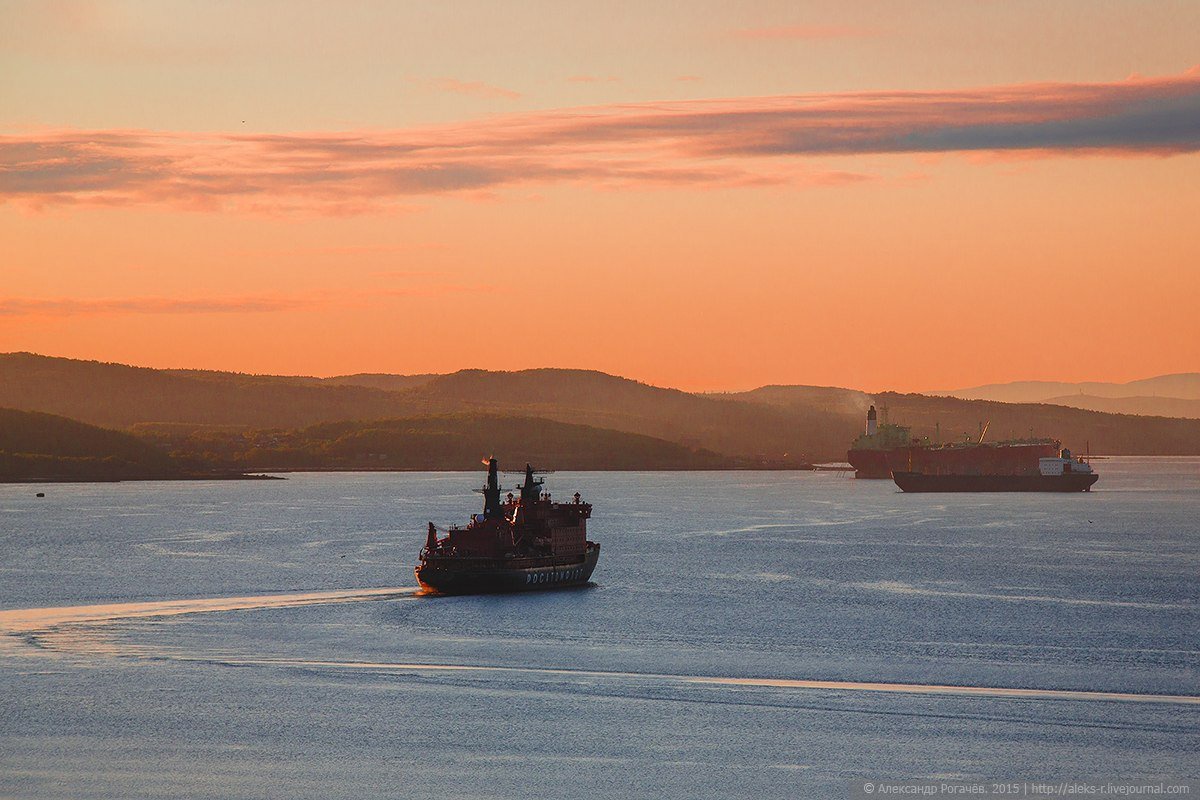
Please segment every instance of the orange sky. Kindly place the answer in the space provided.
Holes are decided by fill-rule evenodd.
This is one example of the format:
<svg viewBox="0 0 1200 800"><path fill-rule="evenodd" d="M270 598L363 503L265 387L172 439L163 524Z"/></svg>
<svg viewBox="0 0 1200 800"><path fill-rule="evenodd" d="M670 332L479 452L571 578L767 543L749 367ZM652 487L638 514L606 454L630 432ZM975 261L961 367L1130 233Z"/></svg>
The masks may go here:
<svg viewBox="0 0 1200 800"><path fill-rule="evenodd" d="M741 389L769 383L832 384L867 389L932 390L1019 379L1122 380L1200 369L1200 237L1195 234L1200 140L1200 6L1186 3L924 4L755 3L698 5L687 19L673 5L619 4L606 13L586 5L453 3L435 8L364 2L348 13L336 4L81 3L8 1L0 11L0 175L0 348L149 365L315 374L564 366L592 368L686 389Z"/></svg>

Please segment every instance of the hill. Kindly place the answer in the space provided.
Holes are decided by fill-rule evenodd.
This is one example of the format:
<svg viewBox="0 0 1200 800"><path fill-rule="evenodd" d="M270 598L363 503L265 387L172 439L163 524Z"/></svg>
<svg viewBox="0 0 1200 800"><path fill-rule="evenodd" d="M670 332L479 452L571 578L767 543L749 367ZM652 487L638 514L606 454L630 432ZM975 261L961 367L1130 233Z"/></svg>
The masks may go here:
<svg viewBox="0 0 1200 800"><path fill-rule="evenodd" d="M324 423L297 430L246 431L222 427L171 425L140 425L135 428L136 435L181 459L203 460L209 466L250 470L470 470L479 468L481 455L494 454L503 464L518 467L528 463L560 469L595 470L651 469L655 470L726 469L740 466L736 460L708 451L693 449L657 438L535 418L484 414L463 414L369 421Z"/></svg>
<svg viewBox="0 0 1200 800"><path fill-rule="evenodd" d="M872 403L872 397L864 392L844 388L795 385L769 385L745 392L710 395L745 402L758 403L801 412L820 412L854 417L856 426Z"/></svg>
<svg viewBox="0 0 1200 800"><path fill-rule="evenodd" d="M297 427L321 421L399 416L410 410L396 393L362 386L322 384L318 379L244 375L236 373L189 370L160 370L107 363L48 357L26 353L0 354L0 406L53 413L101 426L125 427L142 422L173 422L241 425L253 427Z"/></svg>
<svg viewBox="0 0 1200 800"><path fill-rule="evenodd" d="M509 372L466 370L435 378L404 395L423 408L459 411L484 410L494 413L518 413L657 437L736 456L795 463L816 460L842 451L860 423L858 411L810 413L811 407L803 410L747 401L735 395L702 395L658 387L596 371L561 369L534 369Z"/></svg>
<svg viewBox="0 0 1200 800"><path fill-rule="evenodd" d="M742 393L694 394L589 370L535 369L509 372L465 370L445 375L359 375L328 379L188 370L160 370L23 354L0 355L0 405L59 414L94 424L122 428L147 424L205 426L210 434L224 427L243 435L259 436L262 431L301 431L322 423L471 415L538 419L647 437L725 456L740 464L759 463L777 467L843 459L848 445L861 430L866 407L872 402L891 407L891 419L932 437L938 423L945 438L978 431L978 423L991 420L991 439L1036 432L1058 437L1077 450L1089 442L1094 453L1200 454L1200 421L1099 413L1050 403L1017 404L886 393L875 396L837 387L769 386Z"/></svg>
<svg viewBox="0 0 1200 800"><path fill-rule="evenodd" d="M0 408L0 481L11 482L64 480L90 481L95 480L148 479L182 477L183 469L162 450L129 434L97 427L55 415Z"/></svg>
<svg viewBox="0 0 1200 800"><path fill-rule="evenodd" d="M0 355L0 405L56 413L95 424L122 428L149 422L236 426L257 429L295 429L326 421L380 419L469 412L538 417L644 435L744 457L762 456L797 463L838 451L859 424L852 414L836 420L807 418L782 408L655 387L596 371L549 369L498 372L471 369L440 376L363 375L324 379L191 370L162 370L17 353Z"/></svg>
<svg viewBox="0 0 1200 800"><path fill-rule="evenodd" d="M373 373L361 373L313 380L322 385L360 386L388 391L401 391L426 384L438 376L434 374L422 374L408 375Z"/></svg>

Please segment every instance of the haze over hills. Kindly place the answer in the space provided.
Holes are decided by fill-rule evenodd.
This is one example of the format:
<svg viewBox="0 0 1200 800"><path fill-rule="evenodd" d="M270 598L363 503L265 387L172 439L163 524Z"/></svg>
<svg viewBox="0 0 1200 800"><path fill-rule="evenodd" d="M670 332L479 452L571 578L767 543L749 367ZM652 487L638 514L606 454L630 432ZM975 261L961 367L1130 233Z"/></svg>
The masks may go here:
<svg viewBox="0 0 1200 800"><path fill-rule="evenodd" d="M1143 396L1200 399L1200 372L1192 372L1158 376L1124 383L1100 382L1019 381L986 385L929 394L945 395L967 399L982 399L1006 402L1043 402L1050 398L1074 394L1083 394L1097 397L1120 398Z"/></svg>
<svg viewBox="0 0 1200 800"><path fill-rule="evenodd" d="M1020 404L885 392L876 396L877 403L888 408L891 421L911 427L914 437L947 442L978 438L981 425L987 425L987 441L1034 436L1057 438L1067 447L1078 453L1142 455L1185 455L1200 454L1200 420L1134 416L1096 412L1049 404Z"/></svg>
<svg viewBox="0 0 1200 800"><path fill-rule="evenodd" d="M658 437L739 457L763 455L776 460L807 461L843 451L846 440L861 423L855 413L801 415L785 409L743 402L727 396L699 395L650 385L594 371L557 369L535 369L512 372L466 370L438 377L406 394L426 407L457 411L482 410L530 415Z"/></svg>
<svg viewBox="0 0 1200 800"><path fill-rule="evenodd" d="M1200 399L1175 398L1171 397L1128 397L1112 398L1081 394L1049 398L1044 403L1103 412L1148 416L1200 419Z"/></svg>
<svg viewBox="0 0 1200 800"><path fill-rule="evenodd" d="M59 414L103 426L126 429L180 454L238 453L239 464L266 464L245 454L256 448L272 452L283 467L289 447L303 464L343 468L382 453L391 469L448 463L435 448L418 446L433 431L487 450L476 435L490 429L498 437L534 418L586 429L585 433L551 425L554 442L590 442L596 465L628 464L601 444L615 434L649 437L656 443L627 439L623 445L642 455L644 469L656 464L799 466L808 462L843 461L847 447L861 431L866 408L872 403L889 408L891 421L912 426L914 435L949 440L977 436L980 424L990 421L989 440L1034 434L1057 437L1074 450L1113 454L1200 454L1200 420L1128 416L1047 404L1018 404L886 392L874 396L838 387L768 386L744 393L694 394L588 370L536 369L507 372L465 370L445 375L400 376L373 374L324 379L302 376L260 376L210 371L160 370L24 354L0 355L0 405ZM358 433L344 431L331 439L318 426L349 421ZM361 442L361 451L338 450L343 436ZM572 464L568 448L558 447L554 456ZM453 461L465 457L447 443ZM397 449L385 450L378 442L393 442Z"/></svg>
<svg viewBox="0 0 1200 800"><path fill-rule="evenodd" d="M1126 383L1026 381L987 385L935 393L965 399L980 399L1014 403L1045 403L1106 412L1152 416L1200 418L1200 373L1179 373L1131 381Z"/></svg>

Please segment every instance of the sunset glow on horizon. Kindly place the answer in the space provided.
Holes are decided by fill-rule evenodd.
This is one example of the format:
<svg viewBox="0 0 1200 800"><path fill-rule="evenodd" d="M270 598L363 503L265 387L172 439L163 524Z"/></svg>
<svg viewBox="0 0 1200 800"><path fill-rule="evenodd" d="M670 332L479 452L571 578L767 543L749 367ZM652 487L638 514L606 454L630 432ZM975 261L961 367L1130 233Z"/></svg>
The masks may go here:
<svg viewBox="0 0 1200 800"><path fill-rule="evenodd" d="M1121 381L1200 369L1200 247L1196 215L1200 170L1200 6L1185 3L937 4L756 3L699 5L688 19L659 8L463 3L440 9L386 3L213 5L187 2L0 2L0 265L0 349L155 366L316 375L553 367L588 368L689 390L740 390L766 384L818 384L874 390L927 391L1022 379Z"/></svg>

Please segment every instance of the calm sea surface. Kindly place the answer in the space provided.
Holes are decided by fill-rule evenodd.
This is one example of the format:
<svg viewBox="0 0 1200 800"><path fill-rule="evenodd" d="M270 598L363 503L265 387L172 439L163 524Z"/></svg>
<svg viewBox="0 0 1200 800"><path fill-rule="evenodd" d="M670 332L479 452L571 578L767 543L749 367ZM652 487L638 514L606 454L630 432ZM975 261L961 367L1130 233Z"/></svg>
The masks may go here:
<svg viewBox="0 0 1200 800"><path fill-rule="evenodd" d="M1200 779L1200 459L1113 459L1093 462L1102 479L1090 495L903 495L885 481L855 481L833 473L556 473L547 487L564 500L577 490L596 506L590 533L603 547L592 587L551 593L454 598L414 596L412 567L429 520L448 525L474 512L481 474L298 474L286 481L0 486L0 798L208 798L847 797L852 779Z"/></svg>

